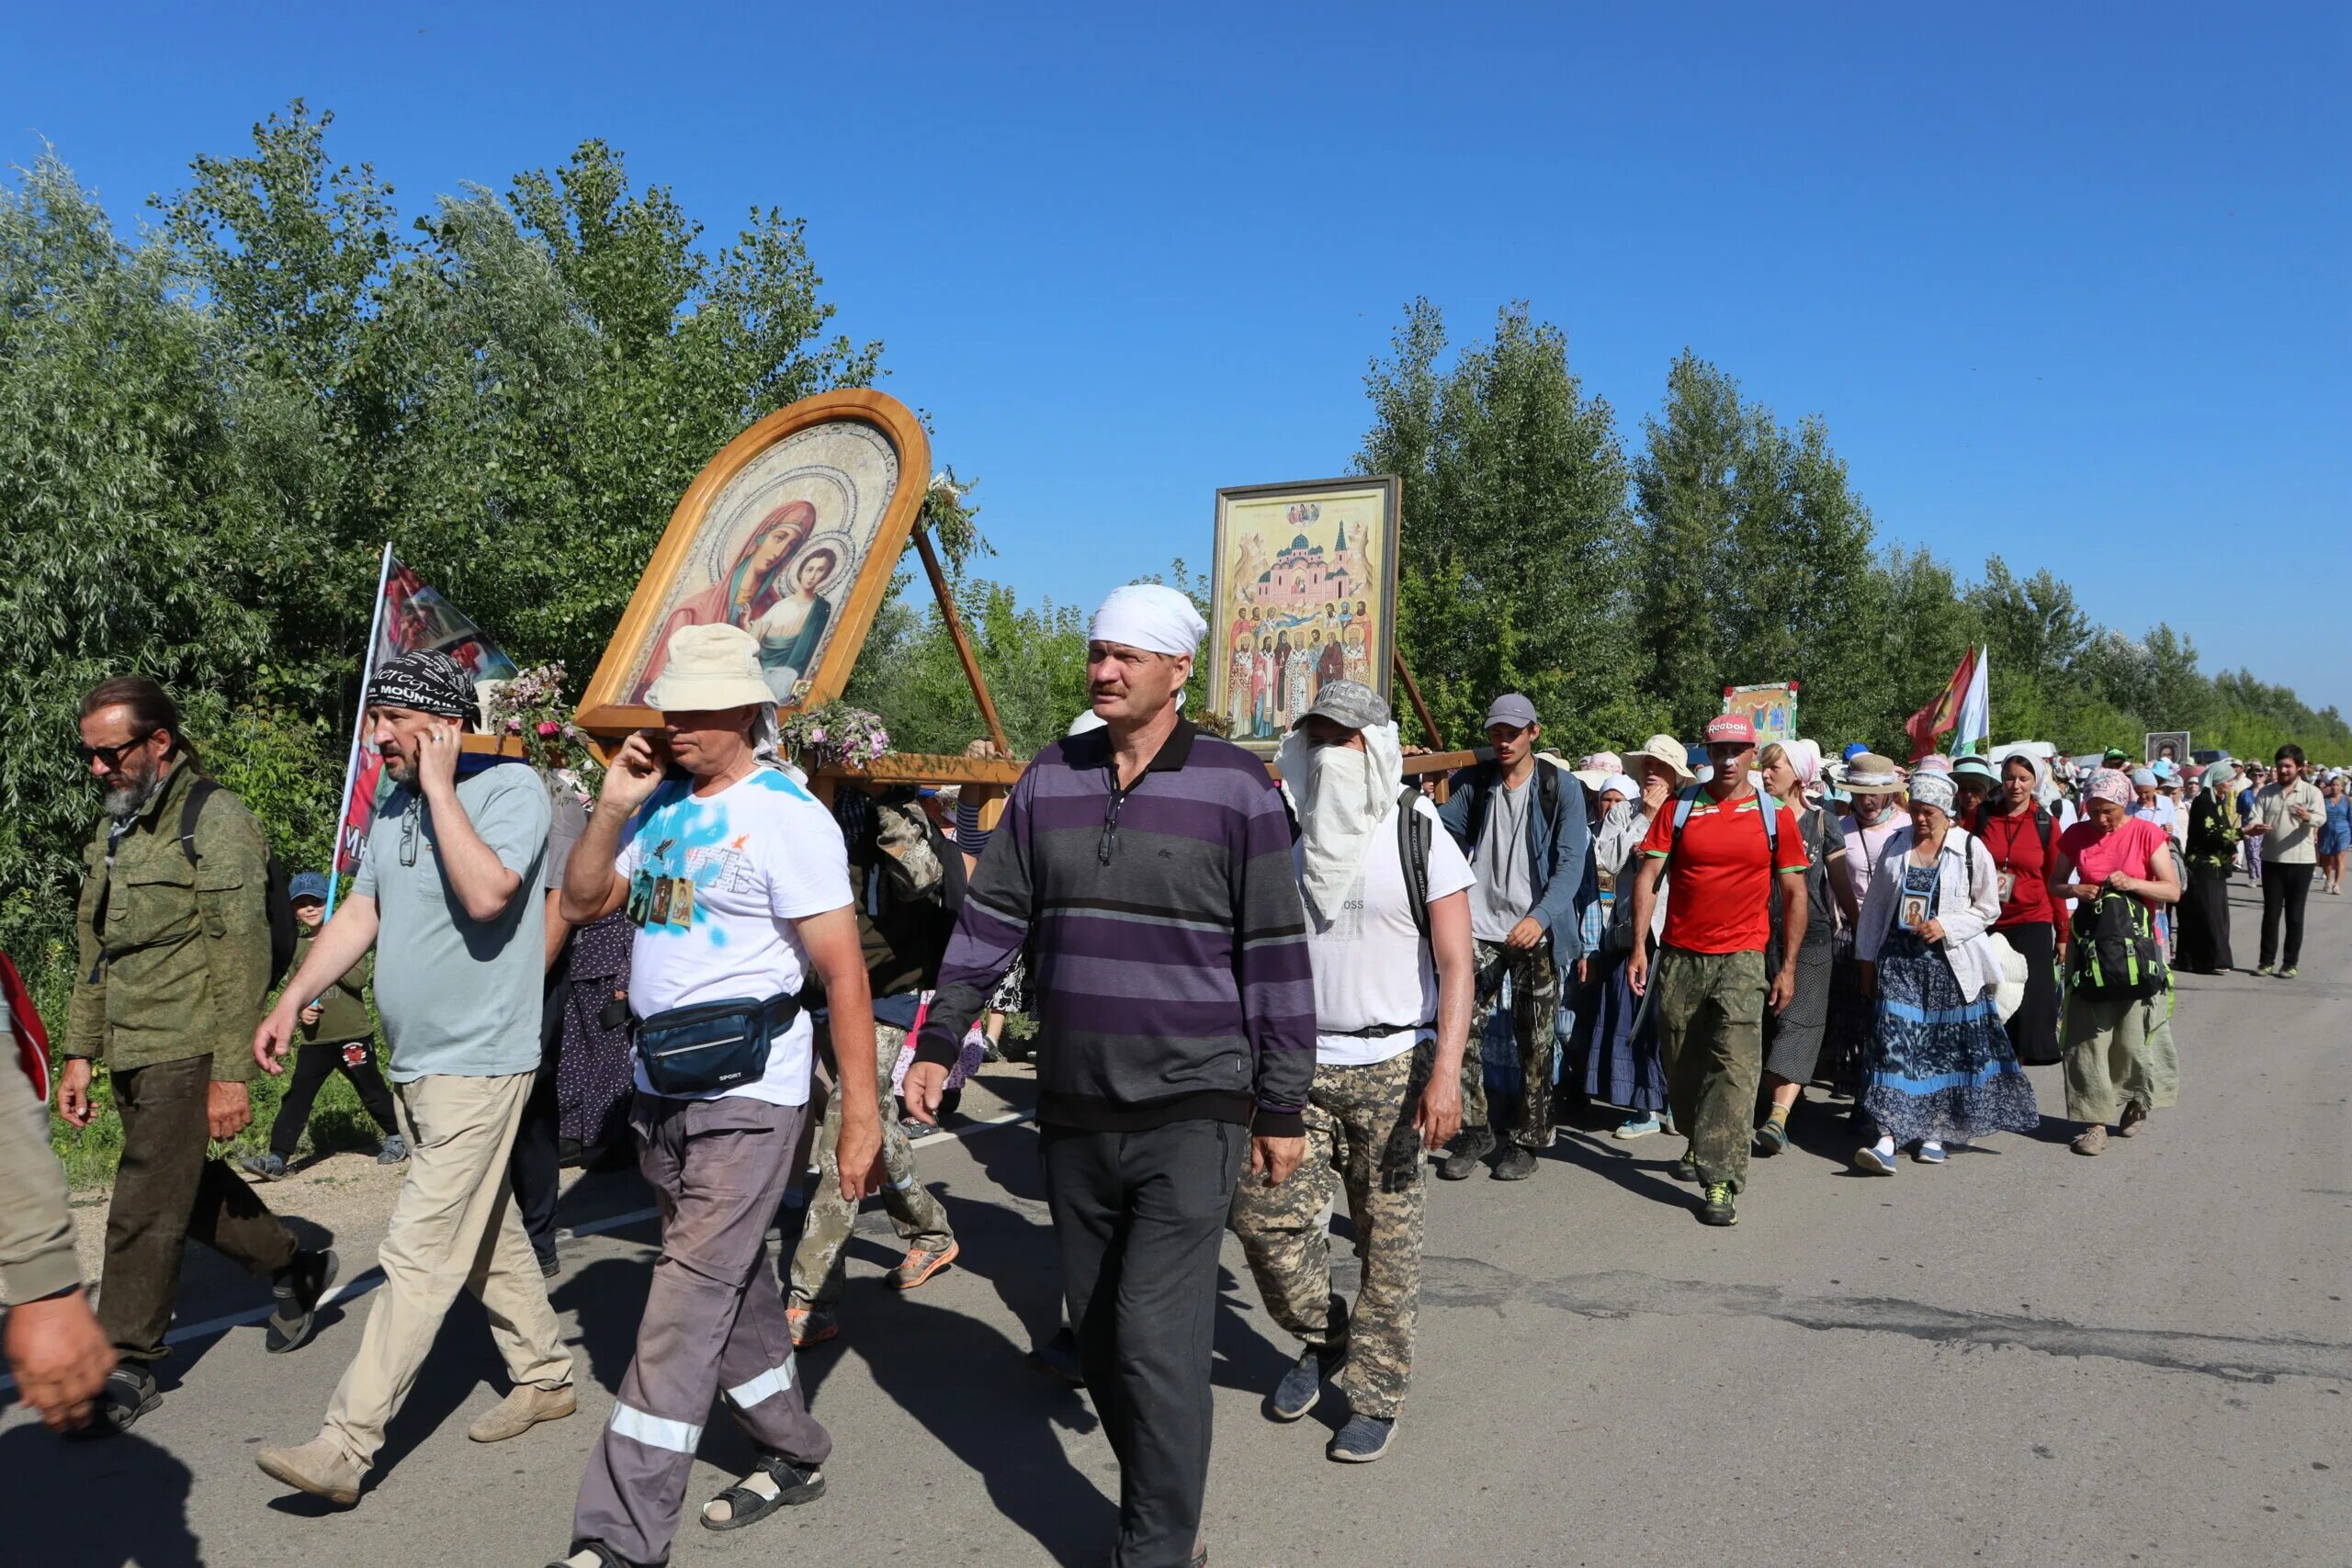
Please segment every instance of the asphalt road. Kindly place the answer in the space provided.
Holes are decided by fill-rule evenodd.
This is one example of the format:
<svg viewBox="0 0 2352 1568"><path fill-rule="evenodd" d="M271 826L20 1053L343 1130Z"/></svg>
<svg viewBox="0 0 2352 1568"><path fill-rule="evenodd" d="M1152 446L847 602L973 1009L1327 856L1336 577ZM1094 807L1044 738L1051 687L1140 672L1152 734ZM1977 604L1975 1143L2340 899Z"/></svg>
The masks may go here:
<svg viewBox="0 0 2352 1568"><path fill-rule="evenodd" d="M2185 978L2178 1001L2184 1103L2096 1160L2069 1153L2057 1070L2035 1069L2045 1128L1887 1179L1852 1174L1840 1115L1800 1116L1795 1148L1758 1168L1736 1230L1702 1228L1665 1168L1679 1148L1661 1138L1617 1145L1596 1124L1565 1136L1529 1182L1435 1184L1412 1402L1386 1461L1342 1468L1322 1457L1337 1401L1295 1427L1269 1423L1259 1405L1295 1348L1270 1325L1228 1241L1216 1372L1217 1438L1205 1527L1217 1564L2326 1563L2352 1562L2352 1155L2347 1155L2352 912L2316 895L2301 981ZM218 1269L195 1270L167 1402L126 1439L61 1444L14 1408L0 1416L0 1562L42 1565L541 1564L562 1551L583 1456L628 1358L655 1233L626 1176L590 1179L567 1198L566 1222L582 1229L553 1292L583 1364L582 1414L494 1448L469 1444L462 1427L503 1391L479 1310L460 1304L358 1508L336 1513L285 1494L253 1465L255 1446L307 1439L357 1338L362 1299L295 1357L266 1357L258 1325L205 1326L260 1299ZM803 1376L838 1445L825 1500L735 1536L684 1529L673 1563L1101 1563L1117 1478L1085 1398L1030 1370L1023 1351L1057 1309L1030 1128L1014 1122L926 1145L922 1165L964 1240L964 1265L907 1297L879 1284L894 1248L877 1209L855 1243L843 1337L804 1357ZM690 1500L723 1485L745 1452L723 1416L714 1419ZM2251 960L2256 913L2239 888L2238 956ZM357 1274L378 1238L347 1231L339 1240Z"/></svg>

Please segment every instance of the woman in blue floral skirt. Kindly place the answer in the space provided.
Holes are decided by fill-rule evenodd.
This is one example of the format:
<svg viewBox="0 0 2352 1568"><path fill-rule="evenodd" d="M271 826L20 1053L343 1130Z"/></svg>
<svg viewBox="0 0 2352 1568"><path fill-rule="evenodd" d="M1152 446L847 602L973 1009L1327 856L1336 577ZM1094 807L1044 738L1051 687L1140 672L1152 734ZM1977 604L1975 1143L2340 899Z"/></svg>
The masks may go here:
<svg viewBox="0 0 2352 1568"><path fill-rule="evenodd" d="M2001 910L1998 878L1989 852L1954 822L1955 788L1950 774L1919 772L1910 780L1909 826L1889 839L1873 873L1857 929L1856 957L1863 964L1864 987L1876 995L1876 1017L1861 1106L1881 1133L1876 1144L1857 1150L1853 1163L1867 1173L1893 1175L1898 1148L1914 1145L1920 1163L1942 1163L1949 1148L1996 1131L2032 1132L2041 1120L2032 1089L2016 1060L1995 1002L2003 965L1987 934Z"/></svg>

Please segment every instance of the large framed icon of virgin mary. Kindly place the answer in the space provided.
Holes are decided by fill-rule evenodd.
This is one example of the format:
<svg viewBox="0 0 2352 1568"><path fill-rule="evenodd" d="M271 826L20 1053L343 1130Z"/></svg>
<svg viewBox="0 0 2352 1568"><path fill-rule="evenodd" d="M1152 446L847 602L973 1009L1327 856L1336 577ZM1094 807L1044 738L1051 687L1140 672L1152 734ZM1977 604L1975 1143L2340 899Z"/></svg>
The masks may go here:
<svg viewBox="0 0 2352 1568"><path fill-rule="evenodd" d="M742 626L758 639L762 670L782 713L822 705L840 695L889 584L929 481L928 437L910 410L884 393L860 389L819 394L768 415L738 435L707 465L680 500L588 686L578 722L589 733L614 737L660 721L644 696L663 665L669 637L683 626L723 622Z"/></svg>
<svg viewBox="0 0 2352 1568"><path fill-rule="evenodd" d="M1324 683L1345 678L1389 695L1394 643L1401 480L1393 475L1219 489L1216 495L1208 673L1210 710L1225 720L1229 739L1261 754L1271 754Z"/></svg>

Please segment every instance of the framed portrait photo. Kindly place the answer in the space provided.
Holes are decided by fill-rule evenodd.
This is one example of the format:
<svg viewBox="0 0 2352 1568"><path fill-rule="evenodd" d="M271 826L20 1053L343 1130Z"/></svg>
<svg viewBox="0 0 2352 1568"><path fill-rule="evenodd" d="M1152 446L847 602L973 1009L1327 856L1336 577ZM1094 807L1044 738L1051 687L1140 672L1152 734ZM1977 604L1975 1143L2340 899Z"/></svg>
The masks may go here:
<svg viewBox="0 0 2352 1568"><path fill-rule="evenodd" d="M1209 703L1234 741L1261 751L1272 752L1324 684L1345 678L1389 696L1393 660L1401 481L1391 475L1220 489L1216 493L1209 650Z"/></svg>
<svg viewBox="0 0 2352 1568"><path fill-rule="evenodd" d="M2190 731L2143 732L2144 761L2150 764L2159 761L2169 761L2177 767L2186 767L2191 760Z"/></svg>
<svg viewBox="0 0 2352 1568"><path fill-rule="evenodd" d="M761 670L782 713L829 703L842 691L919 513L930 470L929 441L915 416L896 400L872 389L849 389L808 398L761 420L732 440L707 464L681 499L583 695L579 725L593 734L616 736L659 722L645 695L663 666L669 637L684 626L726 622L749 630L759 642Z"/></svg>

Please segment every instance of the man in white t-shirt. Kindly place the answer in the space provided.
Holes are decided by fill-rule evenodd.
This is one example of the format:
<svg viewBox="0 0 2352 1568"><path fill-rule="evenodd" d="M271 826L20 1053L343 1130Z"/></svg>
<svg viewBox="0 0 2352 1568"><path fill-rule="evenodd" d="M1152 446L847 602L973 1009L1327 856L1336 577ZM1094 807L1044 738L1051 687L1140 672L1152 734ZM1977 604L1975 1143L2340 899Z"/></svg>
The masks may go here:
<svg viewBox="0 0 2352 1568"><path fill-rule="evenodd" d="M608 768L596 810L565 872L564 917L582 926L626 906L635 928L629 1003L638 1023L634 1129L662 1213L663 1235L632 1361L582 1482L566 1568L640 1568L667 1562L698 1442L714 1395L722 1393L760 1456L758 1467L702 1508L705 1528L731 1530L822 1495L831 1438L808 1414L795 1370L785 1307L763 1239L792 1176L810 1093L811 1025L795 999L813 970L827 987L832 1033L845 1061L871 1058L873 1016L841 834L831 815L763 749L774 721L753 638L731 625L680 627L648 700L662 712L663 728L631 736ZM852 1201L873 1191L881 1135L874 1077L844 1073L839 1170Z"/></svg>
<svg viewBox="0 0 2352 1568"><path fill-rule="evenodd" d="M1309 923L1317 1024L1317 1064L1305 1115L1308 1149L1292 1179L1275 1188L1247 1182L1238 1190L1230 1219L1272 1315L1307 1348L1269 1398L1269 1415L1290 1422L1315 1407L1326 1380L1336 1378L1351 1414L1326 1450L1334 1461L1376 1461L1390 1444L1409 1377L1423 1236L1422 1150L1443 1147L1460 1129L1461 1073L1475 992L1469 864L1426 796L1404 794L1399 740L1386 705L1371 688L1344 680L1326 684L1283 745L1277 764L1300 829L1301 881ZM1342 1184L1363 1266L1354 1309L1332 1292L1325 1211Z"/></svg>

